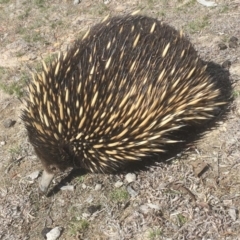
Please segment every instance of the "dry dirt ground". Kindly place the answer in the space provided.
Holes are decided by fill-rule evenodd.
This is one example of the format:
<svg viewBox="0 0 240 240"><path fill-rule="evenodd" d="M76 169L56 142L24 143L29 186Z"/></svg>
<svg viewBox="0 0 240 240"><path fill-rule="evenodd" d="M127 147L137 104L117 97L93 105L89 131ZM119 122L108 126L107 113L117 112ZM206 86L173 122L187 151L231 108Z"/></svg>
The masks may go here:
<svg viewBox="0 0 240 240"><path fill-rule="evenodd" d="M0 0L0 170L0 240L31 239L43 239L42 230L59 226L63 228L61 239L131 239L135 240L146 239L240 239L240 221L239 217L240 203L240 54L239 42L235 38L240 39L240 1L216 0L217 6L211 8L204 6L193 0L131 0L114 1L84 0L76 5L71 1L21 0ZM233 85L233 100L229 107L226 116L222 119L198 141L189 145L184 154L179 154L170 162L151 165L145 170L134 171L136 178L129 184L125 178L127 173L112 174L76 174L66 178L67 173L55 179L55 188L47 197L38 192L38 177L41 166L28 141L20 116L26 81L31 78L30 71L39 70L41 60L50 61L53 54L60 50L66 50L67 46L86 31L88 27L98 22L108 14L115 15L128 13L141 8L141 13L163 20L178 29L184 30L204 60L213 62L219 66L228 59L231 63L228 74L227 67L216 73ZM69 186L70 190L59 190L60 186Z"/></svg>

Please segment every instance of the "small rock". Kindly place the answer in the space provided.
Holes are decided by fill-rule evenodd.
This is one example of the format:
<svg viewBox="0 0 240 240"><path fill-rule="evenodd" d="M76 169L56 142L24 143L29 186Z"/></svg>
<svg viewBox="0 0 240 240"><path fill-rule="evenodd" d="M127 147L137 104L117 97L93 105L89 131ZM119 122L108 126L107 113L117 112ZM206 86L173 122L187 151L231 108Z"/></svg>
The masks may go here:
<svg viewBox="0 0 240 240"><path fill-rule="evenodd" d="M118 181L113 185L117 188L120 188L123 184L123 182L119 181Z"/></svg>
<svg viewBox="0 0 240 240"><path fill-rule="evenodd" d="M87 188L86 184L83 183L82 186L83 189L86 189Z"/></svg>
<svg viewBox="0 0 240 240"><path fill-rule="evenodd" d="M231 61L227 60L223 62L222 65L223 68L229 69L231 65Z"/></svg>
<svg viewBox="0 0 240 240"><path fill-rule="evenodd" d="M238 44L238 38L237 38L233 36L229 39L229 47L232 48L237 48Z"/></svg>
<svg viewBox="0 0 240 240"><path fill-rule="evenodd" d="M228 206L232 205L232 200L230 199L231 200L225 199L227 200L223 200L223 204L226 206Z"/></svg>
<svg viewBox="0 0 240 240"><path fill-rule="evenodd" d="M29 60L33 60L37 59L37 55L33 54L30 54L29 59Z"/></svg>
<svg viewBox="0 0 240 240"><path fill-rule="evenodd" d="M37 179L40 173L40 171L34 171L34 172L28 175L27 178L31 178L29 179L33 180Z"/></svg>
<svg viewBox="0 0 240 240"><path fill-rule="evenodd" d="M46 239L49 240L57 240L60 236L62 232L63 229L60 227L55 227L46 234Z"/></svg>
<svg viewBox="0 0 240 240"><path fill-rule="evenodd" d="M112 1L110 0L103 0L104 5L105 4L108 4Z"/></svg>
<svg viewBox="0 0 240 240"><path fill-rule="evenodd" d="M238 47L238 43L236 42L229 42L229 48L237 48Z"/></svg>
<svg viewBox="0 0 240 240"><path fill-rule="evenodd" d="M127 186L127 190L131 197L135 197L139 194L130 186Z"/></svg>
<svg viewBox="0 0 240 240"><path fill-rule="evenodd" d="M238 42L238 38L234 36L232 36L229 40L229 41L234 42Z"/></svg>
<svg viewBox="0 0 240 240"><path fill-rule="evenodd" d="M13 125L17 122L11 119L8 119L4 121L3 124L5 128L9 128L13 126Z"/></svg>
<svg viewBox="0 0 240 240"><path fill-rule="evenodd" d="M218 46L220 50L224 50L227 49L227 45L223 43L219 43Z"/></svg>
<svg viewBox="0 0 240 240"><path fill-rule="evenodd" d="M233 221L236 221L237 217L237 210L234 208L230 208L228 211L229 214Z"/></svg>
<svg viewBox="0 0 240 240"><path fill-rule="evenodd" d="M60 188L62 191L66 191L66 190L70 191L74 191L74 188L76 188L72 185L66 185L68 186L63 186Z"/></svg>
<svg viewBox="0 0 240 240"><path fill-rule="evenodd" d="M81 4L81 0L74 0L73 3L75 5L79 4L80 2Z"/></svg>
<svg viewBox="0 0 240 240"><path fill-rule="evenodd" d="M52 228L45 228L41 231L41 235L45 238L43 239L46 239L46 234L52 230Z"/></svg>
<svg viewBox="0 0 240 240"><path fill-rule="evenodd" d="M7 143L4 141L2 141L0 142L1 146L3 146Z"/></svg>
<svg viewBox="0 0 240 240"><path fill-rule="evenodd" d="M143 214L147 214L150 210L148 206L146 205L142 205L140 206L140 210Z"/></svg>
<svg viewBox="0 0 240 240"><path fill-rule="evenodd" d="M82 217L85 219L89 218L91 215L92 214L86 213L82 213Z"/></svg>
<svg viewBox="0 0 240 240"><path fill-rule="evenodd" d="M207 7L213 7L218 6L216 5L218 4L213 1L199 0L196 1L203 5Z"/></svg>
<svg viewBox="0 0 240 240"><path fill-rule="evenodd" d="M158 205L150 203L147 204L151 209L160 210L160 207Z"/></svg>
<svg viewBox="0 0 240 240"><path fill-rule="evenodd" d="M95 189L97 191L101 190L102 186L101 184L96 184Z"/></svg>
<svg viewBox="0 0 240 240"><path fill-rule="evenodd" d="M128 173L125 177L125 178L128 183L134 182L136 179L136 174L132 173Z"/></svg>
<svg viewBox="0 0 240 240"><path fill-rule="evenodd" d="M91 215L97 211L99 211L101 209L101 205L92 205L87 208L88 211Z"/></svg>

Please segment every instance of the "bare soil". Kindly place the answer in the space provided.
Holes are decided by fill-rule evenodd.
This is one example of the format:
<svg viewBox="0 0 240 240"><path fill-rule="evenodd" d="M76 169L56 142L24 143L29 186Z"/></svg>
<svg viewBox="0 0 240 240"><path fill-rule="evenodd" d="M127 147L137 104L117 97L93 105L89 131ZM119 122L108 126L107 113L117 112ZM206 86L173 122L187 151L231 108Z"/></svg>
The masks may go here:
<svg viewBox="0 0 240 240"><path fill-rule="evenodd" d="M240 39L240 1L216 0L217 7L206 7L193 0L148 0L98 1L84 0L74 6L73 1L19 0L0 0L0 202L0 240L44 239L41 233L44 228L64 227L60 239L100 239L105 240L131 239L135 240L156 239L240 239L240 221L239 217L240 203L240 54L239 41L235 43L229 42L231 36ZM160 19L178 29L183 29L188 36L203 59L214 63L219 66L228 59L231 63L229 71L222 69L219 78L225 77L233 86L233 100L223 117L197 141L189 145L183 154L179 154L170 161L150 165L147 169L135 171L136 179L130 183L125 180L126 173L110 174L83 174L75 172L69 176L65 173L55 179L55 186L47 197L38 191L38 174L42 167L27 139L27 135L20 117L26 81L31 79L31 71L40 71L40 60L50 61L53 55L60 50L66 50L67 46L84 33L89 27L103 19L107 14L116 15L128 13L142 8L141 13ZM74 190L60 190L58 186L74 186ZM226 49L220 50L219 43L225 44Z"/></svg>

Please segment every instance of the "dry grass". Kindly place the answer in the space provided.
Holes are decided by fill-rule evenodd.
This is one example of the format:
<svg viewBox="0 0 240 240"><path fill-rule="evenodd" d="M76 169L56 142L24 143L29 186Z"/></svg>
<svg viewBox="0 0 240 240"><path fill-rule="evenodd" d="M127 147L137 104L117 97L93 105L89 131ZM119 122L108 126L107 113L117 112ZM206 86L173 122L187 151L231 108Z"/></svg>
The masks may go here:
<svg viewBox="0 0 240 240"><path fill-rule="evenodd" d="M43 239L41 232L44 227L62 226L64 230L61 239L144 239L240 239L240 222L239 217L240 195L240 177L239 146L240 136L239 111L240 47L234 49L218 50L218 42L227 43L231 35L240 38L240 1L218 1L218 6L214 8L207 8L194 1L154 1L150 0L132 1L111 1L106 5L99 1L83 1L78 5L73 5L73 1L54 1L36 0L26 1L0 0L0 143L0 166L1 170L0 189L0 239L8 240L17 239ZM206 135L188 150L187 154L177 158L169 164L160 163L143 171L137 171L137 180L129 184L124 179L124 174L108 175L90 174L74 177L61 183L63 185L75 185L75 191L64 191L56 189L49 197L43 196L38 192L37 179L32 179L26 176L42 168L27 140L23 125L19 119L21 104L17 97L22 97L26 79L30 79L30 70L39 69L40 59L50 59L59 50L64 50L90 26L99 21L107 14L115 15L129 12L141 8L143 13L161 19L179 29L184 29L198 50L203 59L220 64L226 60L231 60L230 79L234 84L234 101L226 119ZM5 128L3 122L8 119L16 120L16 124L10 128ZM114 187L117 181L123 182L123 186L119 188ZM56 183L60 182L67 174L56 178ZM101 184L101 190L94 190L97 183ZM137 194L132 197L129 187Z"/></svg>

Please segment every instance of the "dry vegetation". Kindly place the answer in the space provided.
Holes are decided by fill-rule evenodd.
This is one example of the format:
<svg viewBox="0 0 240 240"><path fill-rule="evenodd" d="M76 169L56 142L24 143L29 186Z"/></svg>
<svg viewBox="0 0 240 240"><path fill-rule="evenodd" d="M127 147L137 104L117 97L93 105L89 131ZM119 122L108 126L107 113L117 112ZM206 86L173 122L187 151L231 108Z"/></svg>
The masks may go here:
<svg viewBox="0 0 240 240"><path fill-rule="evenodd" d="M26 239L43 239L41 232L46 227L60 226L64 228L61 239L131 239L135 240L174 239L240 239L240 221L239 217L240 201L240 109L240 46L228 42L233 35L240 40L240 1L216 0L218 7L210 8L204 7L194 0L128 0L118 1L112 0L105 4L101 1L84 0L76 6L71 1L21 0L0 0L0 170L0 240ZM226 77L233 85L233 101L226 116L210 131L194 144L189 145L186 154L179 154L172 161L149 166L147 170L134 171L137 179L130 183L125 180L126 173L108 175L75 173L66 179L67 173L55 179L58 184L48 196L42 196L38 190L37 176L41 166L28 142L26 134L19 116L26 83L30 78L30 71L39 70L41 58L49 62L57 51L66 49L68 45L85 32L88 27L98 22L108 14L114 15L127 13L137 9L142 9L142 13L161 19L178 29L184 29L199 52L202 58L220 65L227 60L231 61L230 78L222 68L219 78ZM59 190L59 186L74 185L74 191ZM219 43L225 44L228 48L219 50Z"/></svg>

